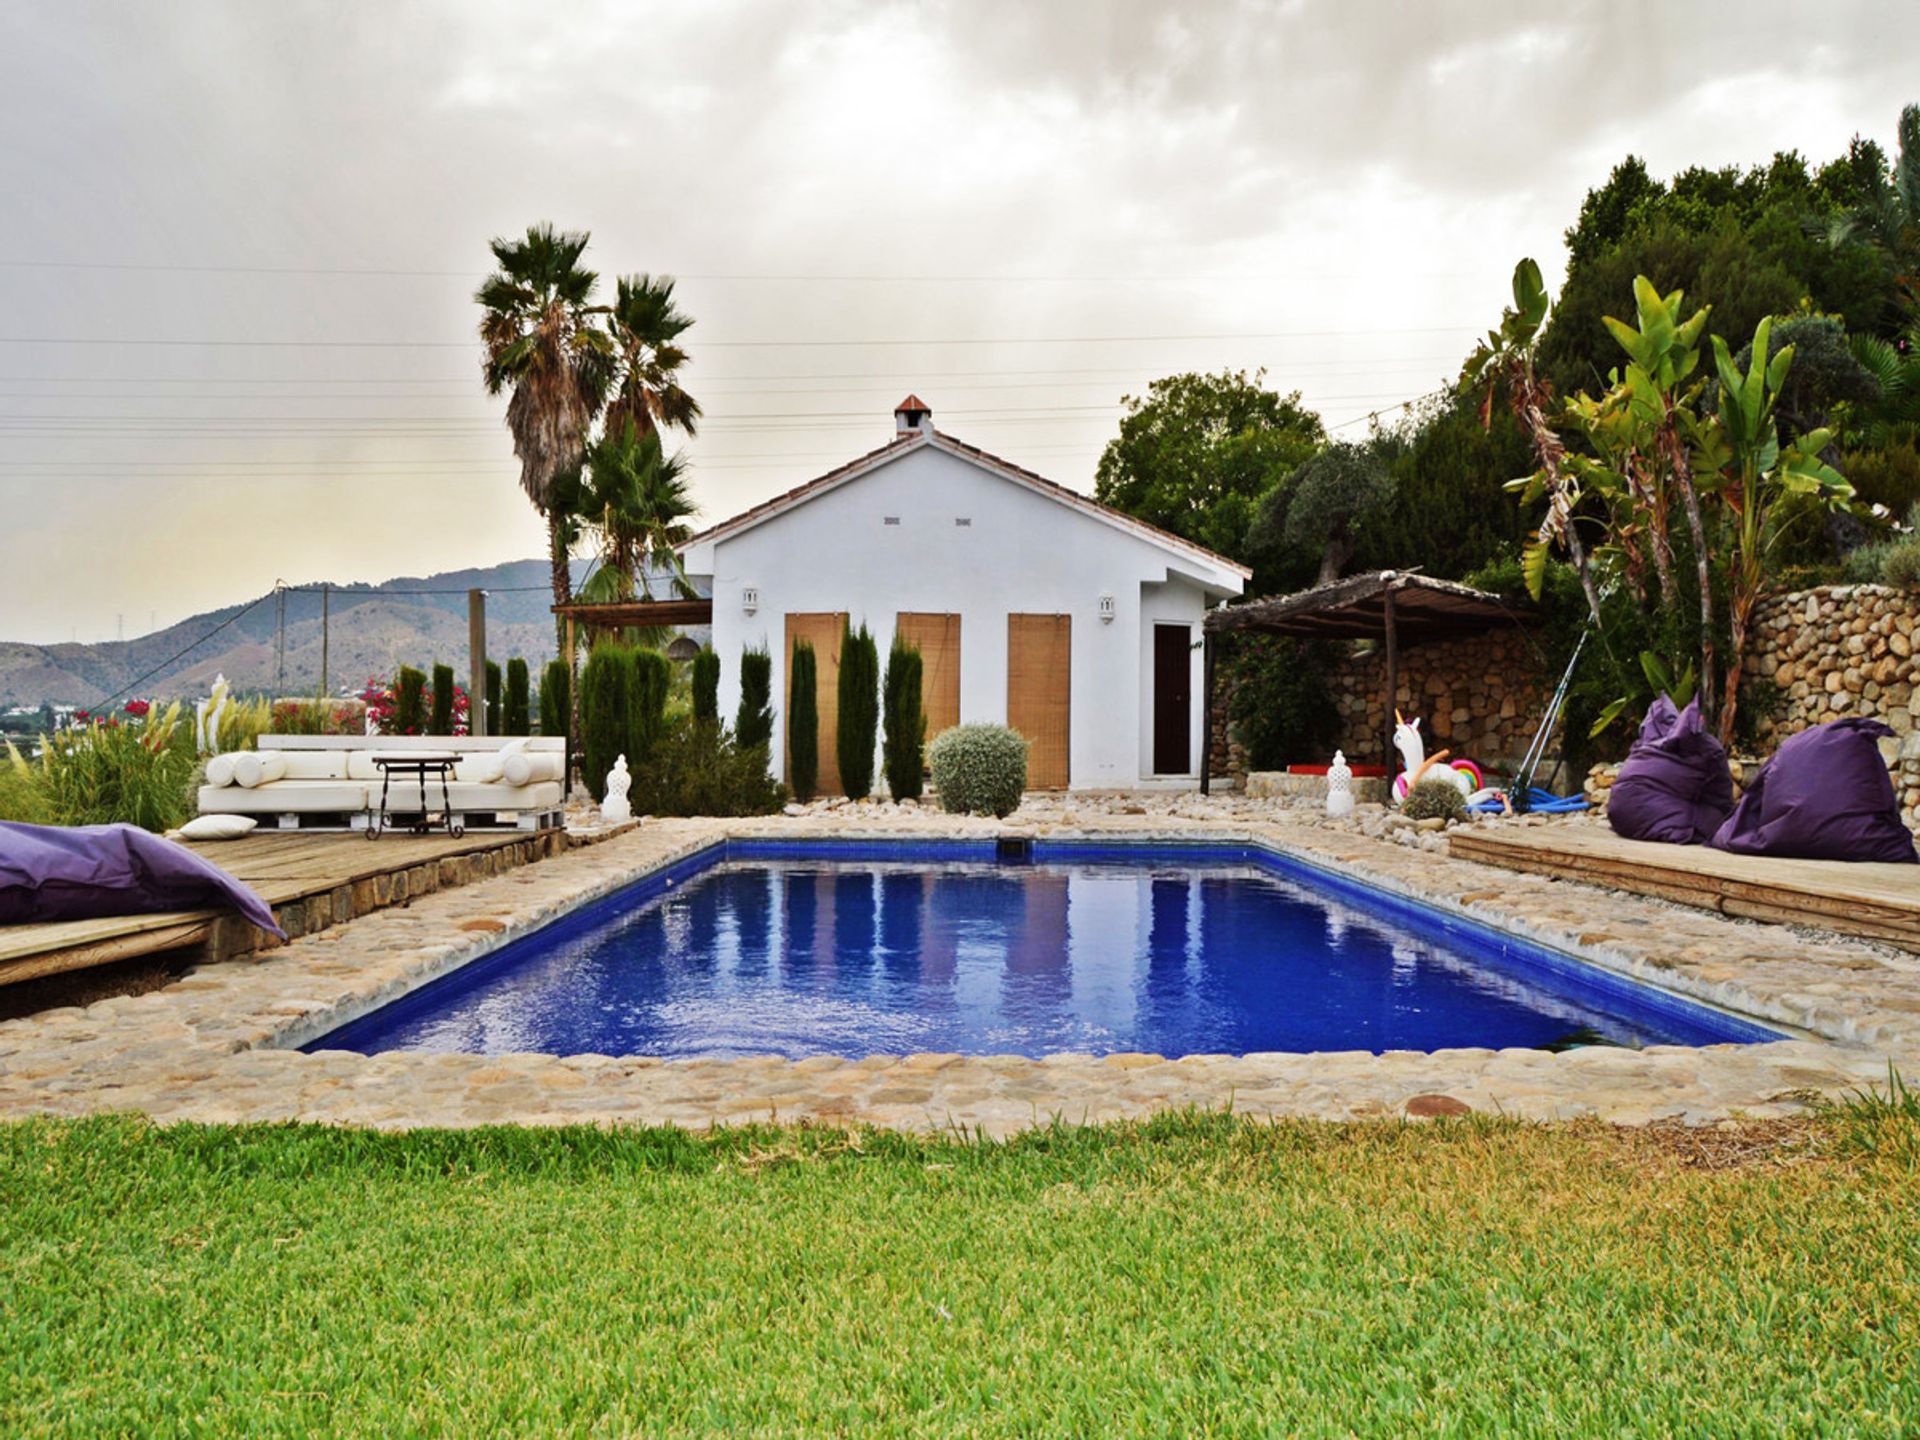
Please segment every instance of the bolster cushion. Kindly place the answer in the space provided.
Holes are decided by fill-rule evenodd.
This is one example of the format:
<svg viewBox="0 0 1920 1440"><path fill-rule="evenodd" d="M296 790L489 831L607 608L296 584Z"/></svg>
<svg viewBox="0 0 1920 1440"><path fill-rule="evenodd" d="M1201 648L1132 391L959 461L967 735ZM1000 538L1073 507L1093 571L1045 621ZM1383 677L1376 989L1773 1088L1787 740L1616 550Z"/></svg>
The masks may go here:
<svg viewBox="0 0 1920 1440"><path fill-rule="evenodd" d="M284 756L276 752L246 752L236 758L233 773L234 784L249 789L286 778L287 766Z"/></svg>
<svg viewBox="0 0 1920 1440"><path fill-rule="evenodd" d="M523 750L507 755L503 762L500 780L508 786L519 787L541 782L556 782L562 780L564 758L561 754L550 752L529 753Z"/></svg>
<svg viewBox="0 0 1920 1440"><path fill-rule="evenodd" d="M207 763L205 781L208 786L215 788L224 788L233 784L236 763L240 757L239 753L229 752L214 755Z"/></svg>

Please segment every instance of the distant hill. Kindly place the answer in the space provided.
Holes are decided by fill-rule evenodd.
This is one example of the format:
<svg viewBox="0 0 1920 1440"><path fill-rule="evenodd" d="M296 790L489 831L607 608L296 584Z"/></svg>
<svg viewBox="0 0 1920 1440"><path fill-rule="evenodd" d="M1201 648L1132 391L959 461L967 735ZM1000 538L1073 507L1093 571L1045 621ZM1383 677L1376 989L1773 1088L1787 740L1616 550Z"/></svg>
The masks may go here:
<svg viewBox="0 0 1920 1440"><path fill-rule="evenodd" d="M364 584L333 587L330 603L329 678L334 689L388 674L401 662L424 667L436 661L451 663L464 678L467 662L467 589L487 589L488 653L496 661L523 655L536 669L555 654L546 559ZM274 688L277 606L271 594L262 599L200 614L151 634L116 643L35 645L0 640L0 705L97 704L157 665L162 669L137 687L143 696L188 698L205 694L218 673L238 691L265 691ZM305 588L286 594L286 693L313 693L320 675L322 596Z"/></svg>

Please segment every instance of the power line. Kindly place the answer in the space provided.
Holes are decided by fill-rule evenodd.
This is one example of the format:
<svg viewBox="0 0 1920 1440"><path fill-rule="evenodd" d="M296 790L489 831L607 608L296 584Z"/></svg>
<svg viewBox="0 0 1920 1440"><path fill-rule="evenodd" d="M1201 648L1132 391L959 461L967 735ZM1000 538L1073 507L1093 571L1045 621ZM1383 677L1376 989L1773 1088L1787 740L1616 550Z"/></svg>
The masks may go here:
<svg viewBox="0 0 1920 1440"><path fill-rule="evenodd" d="M1475 322L1455 325L1364 330L1353 328L1260 332L1201 332L1182 334L981 337L892 337L861 339L742 340L691 340L689 349L878 347L1136 343L1309 338L1345 338L1415 334L1458 334L1477 330ZM479 349L478 341L271 340L2 336L0 344L220 348L364 349Z"/></svg>
<svg viewBox="0 0 1920 1440"><path fill-rule="evenodd" d="M147 680L172 666L203 644L276 595L277 591L259 597L210 629L173 656L143 673L121 689L96 702L97 706L104 707L131 693Z"/></svg>

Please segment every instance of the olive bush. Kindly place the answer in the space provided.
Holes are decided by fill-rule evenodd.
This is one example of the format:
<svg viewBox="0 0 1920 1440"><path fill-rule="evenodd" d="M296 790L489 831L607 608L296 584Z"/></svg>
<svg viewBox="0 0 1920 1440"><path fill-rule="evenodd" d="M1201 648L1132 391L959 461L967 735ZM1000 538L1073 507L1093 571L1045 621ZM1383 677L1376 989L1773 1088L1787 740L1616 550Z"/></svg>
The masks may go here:
<svg viewBox="0 0 1920 1440"><path fill-rule="evenodd" d="M1017 810L1026 787L1028 741L1006 726L996 724L967 724L947 729L928 746L928 761L943 810L958 814L987 813L1001 818Z"/></svg>

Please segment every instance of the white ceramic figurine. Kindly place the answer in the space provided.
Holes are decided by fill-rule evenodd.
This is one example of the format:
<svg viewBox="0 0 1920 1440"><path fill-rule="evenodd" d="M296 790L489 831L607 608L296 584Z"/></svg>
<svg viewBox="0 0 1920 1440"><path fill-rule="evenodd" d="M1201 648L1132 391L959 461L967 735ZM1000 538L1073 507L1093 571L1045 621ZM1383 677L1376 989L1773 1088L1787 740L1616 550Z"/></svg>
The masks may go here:
<svg viewBox="0 0 1920 1440"><path fill-rule="evenodd" d="M1327 775L1326 812L1329 817L1343 817L1351 814L1354 808L1354 801L1352 793L1352 771L1342 751L1337 751Z"/></svg>

